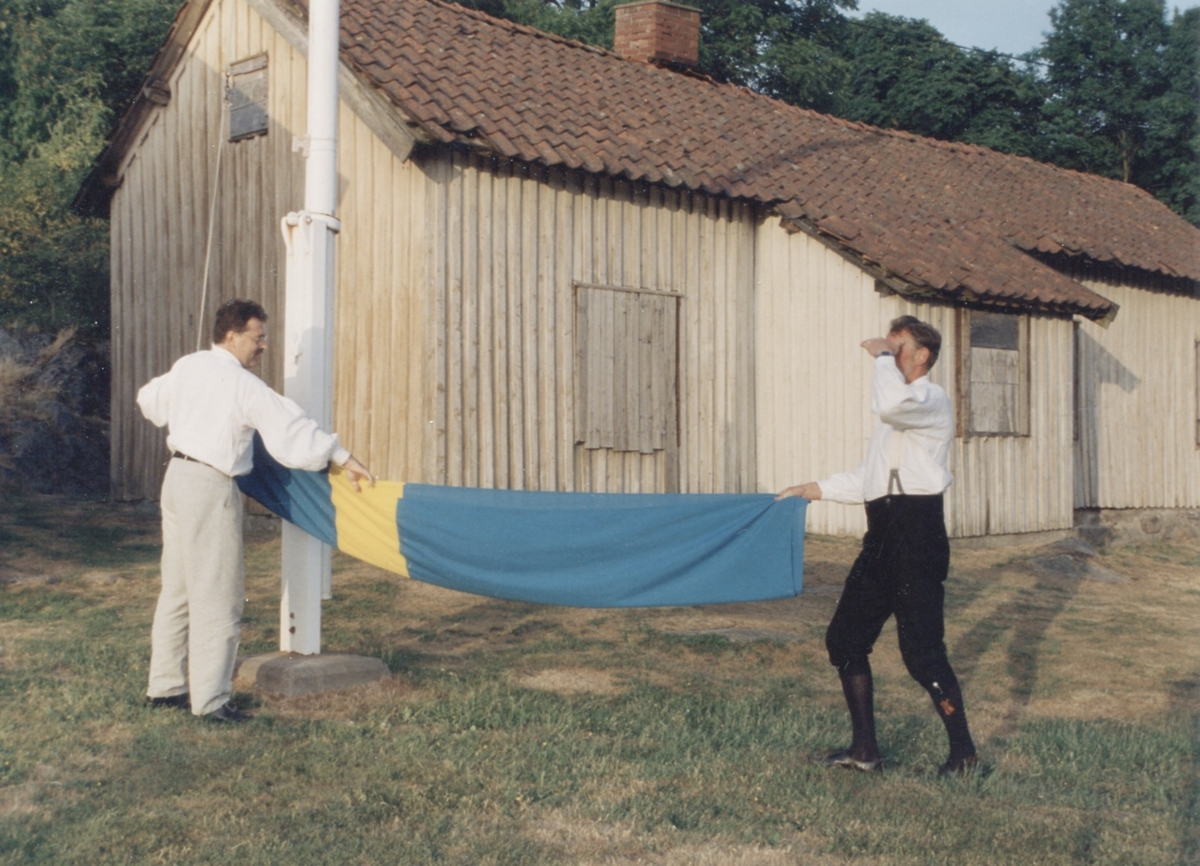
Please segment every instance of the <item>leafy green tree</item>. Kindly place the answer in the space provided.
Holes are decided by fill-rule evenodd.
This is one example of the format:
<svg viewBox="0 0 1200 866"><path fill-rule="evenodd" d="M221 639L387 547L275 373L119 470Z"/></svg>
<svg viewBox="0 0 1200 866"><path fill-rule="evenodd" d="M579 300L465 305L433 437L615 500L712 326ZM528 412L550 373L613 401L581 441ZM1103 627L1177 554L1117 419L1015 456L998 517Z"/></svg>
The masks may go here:
<svg viewBox="0 0 1200 866"><path fill-rule="evenodd" d="M81 180L98 153L114 116L132 99L174 15L179 0L0 0L0 324L53 328L73 324L103 332L107 327L107 231L103 221L80 219L68 208Z"/></svg>
<svg viewBox="0 0 1200 866"><path fill-rule="evenodd" d="M836 93L847 73L847 65L837 49L847 36L848 21L843 11L857 9L857 0L696 0L702 14L700 70L718 80L746 86L790 103L823 111L833 110Z"/></svg>
<svg viewBox="0 0 1200 866"><path fill-rule="evenodd" d="M1146 137L1135 181L1195 224L1200 226L1200 8L1191 8L1173 18L1162 58L1168 83L1166 92L1148 106Z"/></svg>
<svg viewBox="0 0 1200 866"><path fill-rule="evenodd" d="M1136 183L1140 177L1143 149L1149 135L1151 109L1171 88L1162 59L1168 35L1164 0L1064 0L1050 12L1052 28L1036 56L1047 64L1045 79L1051 90L1043 107L1042 156L1054 163Z"/></svg>
<svg viewBox="0 0 1200 866"><path fill-rule="evenodd" d="M689 4L701 9L702 26L699 70L719 81L743 85L792 103L822 110L832 109L835 92L845 74L845 65L837 52L847 21L841 10L856 9L856 0L689 0ZM457 0L461 4L496 16L607 48L612 48L616 6L628 0Z"/></svg>
<svg viewBox="0 0 1200 866"><path fill-rule="evenodd" d="M615 20L614 7L628 0L455 0L460 4L493 16L594 45L611 49Z"/></svg>
<svg viewBox="0 0 1200 866"><path fill-rule="evenodd" d="M944 140L966 141L1014 153L1032 153L1041 98L1034 76L996 52L965 50L948 41L927 22L874 12L853 23L842 50L849 73L834 105L834 113L846 118Z"/></svg>

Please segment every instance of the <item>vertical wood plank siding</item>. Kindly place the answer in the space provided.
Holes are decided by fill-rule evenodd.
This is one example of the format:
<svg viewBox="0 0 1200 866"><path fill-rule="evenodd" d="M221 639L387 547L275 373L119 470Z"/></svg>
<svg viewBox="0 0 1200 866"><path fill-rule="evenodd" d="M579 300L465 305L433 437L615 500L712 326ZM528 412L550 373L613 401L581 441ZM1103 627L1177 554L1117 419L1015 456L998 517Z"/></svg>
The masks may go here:
<svg viewBox="0 0 1200 866"><path fill-rule="evenodd" d="M541 169L445 151L399 160L343 102L340 111L339 173L342 178L335 334L335 426L345 444L384 477L435 483L555 490L736 492L755 488L752 311L755 215L748 205L575 173ZM305 130L305 60L242 0L214 0L170 83L173 99L154 113L121 169L122 183L112 202L113 399L112 450L114 493L121 498L155 498L165 461L164 436L141 417L134 402L137 387L210 338L206 331L221 300L249 296L267 306L272 340L261 371L265 380L281 390L285 266L278 220L303 204L303 159L290 151L292 138ZM681 293L678 463L654 453L591 451L575 444L574 282L655 288ZM231 63L263 52L268 56L269 134L230 144L222 115L225 71ZM200 310L209 214L215 196L216 212L207 297Z"/></svg>
<svg viewBox="0 0 1200 866"><path fill-rule="evenodd" d="M1078 327L1079 434L1075 455L1075 506L1081 508L1200 508L1200 454L1196 442L1197 388L1196 340L1200 340L1200 299L1162 290L1150 276L1142 283L1100 281L1081 272L1071 275L1121 307L1115 321L1107 330L1085 320Z"/></svg>
<svg viewBox="0 0 1200 866"><path fill-rule="evenodd" d="M470 154L438 152L417 158L428 181L431 317L430 413L433 441L419 480L452 485L481 485L523 489L644 492L674 489L697 492L753 490L754 472L752 315L754 212L748 205L572 172L523 165ZM617 451L576 445L576 282L677 292L682 296L680 322L679 462L687 469L672 467L665 451ZM643 358L635 351L615 360L617 374L635 382ZM612 439L613 431L595 430L596 437Z"/></svg>
<svg viewBox="0 0 1200 866"><path fill-rule="evenodd" d="M871 368L859 344L866 337L882 334L893 317L912 313L941 330L944 349L930 377L952 395L956 393L954 354L958 319L952 306L913 303L876 292L874 279L818 241L802 233L789 234L774 217L759 227L756 314L758 488L766 492L856 468L864 455L874 421L869 409ZM1030 435L956 437L950 459L955 481L947 495L947 525L954 537L1067 528L1072 525L1072 323L1067 319L1033 316L1029 330L1031 380ZM858 534L866 530L862 507L822 502L808 510L808 531L831 534Z"/></svg>
<svg viewBox="0 0 1200 866"><path fill-rule="evenodd" d="M165 464L165 435L143 419L135 404L136 391L145 381L166 371L182 355L209 344L212 317L218 304L234 296L254 298L268 308L271 343L260 370L265 380L281 388L283 317L283 253L278 226L282 214L300 205L295 196L302 193L303 163L290 149L292 136L304 128L304 88L303 59L239 0L214 0L170 83L172 100L151 115L141 138L121 168L122 184L113 197L111 213L113 342L112 459L113 494L120 498L156 498ZM264 52L268 55L270 129L267 135L228 143L228 127L222 115L226 68L235 61ZM206 241L214 192L216 207L207 296L201 309Z"/></svg>

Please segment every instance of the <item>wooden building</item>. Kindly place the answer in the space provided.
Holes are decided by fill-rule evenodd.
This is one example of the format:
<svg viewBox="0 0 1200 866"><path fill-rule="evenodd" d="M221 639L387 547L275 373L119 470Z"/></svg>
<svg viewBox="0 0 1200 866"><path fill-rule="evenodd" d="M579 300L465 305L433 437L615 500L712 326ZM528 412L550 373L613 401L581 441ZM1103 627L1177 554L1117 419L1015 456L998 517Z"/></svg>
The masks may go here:
<svg viewBox="0 0 1200 866"><path fill-rule="evenodd" d="M689 73L696 10L651 0L619 10L618 46L609 53L435 0L343 0L334 423L344 442L384 477L428 483L547 490L726 492L767 491L856 466L870 433L869 365L857 344L906 311L934 322L946 340L933 376L955 397L959 429L952 460L949 530L959 536L1069 528L1075 506L1200 505L1196 396L1200 232L1133 187L983 150L840 121ZM193 0L182 8L140 98L122 118L76 203L111 216L113 316L112 489L121 498L155 498L165 455L161 434L140 417L132 400L140 385L201 344L217 304L235 295L263 301L275 336L284 333L281 217L302 201L303 167L292 140L305 129L304 21L279 0ZM825 504L809 510L811 531L846 534L863 528L862 509ZM1129 448L1162 438L1143 422L1157 412L1172 413L1171 443L1144 468L1121 463ZM1169 326L1172 341L1188 342L1190 360L1152 360ZM261 375L280 389L281 339L270 350ZM1123 391L1121 369L1135 370L1136 384Z"/></svg>

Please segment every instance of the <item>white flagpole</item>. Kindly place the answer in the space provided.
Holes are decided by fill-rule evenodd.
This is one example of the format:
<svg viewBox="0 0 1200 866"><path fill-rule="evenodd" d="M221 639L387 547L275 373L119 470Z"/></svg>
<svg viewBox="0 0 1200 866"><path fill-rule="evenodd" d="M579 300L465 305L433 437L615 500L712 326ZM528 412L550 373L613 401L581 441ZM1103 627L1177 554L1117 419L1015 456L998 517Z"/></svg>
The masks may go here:
<svg viewBox="0 0 1200 866"><path fill-rule="evenodd" d="M286 298L284 352L285 395L297 401L326 431L332 428L334 239L341 226L335 216L337 196L337 163L339 0L311 0L309 7L307 135L292 145L303 152L306 162L304 210L286 215L281 222L286 250ZM308 655L321 653L321 599L330 597L331 549L284 520L282 539L282 580L280 650Z"/></svg>

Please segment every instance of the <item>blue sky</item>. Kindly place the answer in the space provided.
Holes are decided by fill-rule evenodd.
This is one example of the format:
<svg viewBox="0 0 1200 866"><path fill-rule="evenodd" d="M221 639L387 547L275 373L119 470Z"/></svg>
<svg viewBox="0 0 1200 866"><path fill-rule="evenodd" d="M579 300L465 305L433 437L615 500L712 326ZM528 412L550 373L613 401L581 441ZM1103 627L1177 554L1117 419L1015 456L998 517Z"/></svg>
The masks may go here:
<svg viewBox="0 0 1200 866"><path fill-rule="evenodd" d="M859 0L859 13L879 11L911 18L927 20L951 41L965 46L994 49L1010 54L1021 54L1039 46L1050 24L1048 11L1056 4L1055 0ZM1183 9L1200 6L1200 0L1167 0L1168 9Z"/></svg>

